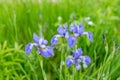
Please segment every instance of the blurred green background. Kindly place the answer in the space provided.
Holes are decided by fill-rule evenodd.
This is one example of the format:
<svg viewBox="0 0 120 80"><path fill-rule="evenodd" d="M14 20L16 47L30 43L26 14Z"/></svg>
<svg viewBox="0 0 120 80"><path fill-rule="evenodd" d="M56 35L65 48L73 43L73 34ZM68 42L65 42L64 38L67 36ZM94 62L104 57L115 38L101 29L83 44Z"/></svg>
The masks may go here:
<svg viewBox="0 0 120 80"><path fill-rule="evenodd" d="M119 55L120 49L116 48L115 47L120 45L120 0L0 0L0 80L41 80L45 79L52 80L87 80L113 80L120 79L120 53ZM53 35L57 33L57 28L59 23L64 24L66 23L69 24L74 21L83 22L84 27L85 25L85 30L93 32L94 42L90 44L86 42L84 38L79 40L78 46L80 45L83 49L85 55L89 55L91 57L92 61L90 65L87 69L87 70L74 71L73 66L70 70L65 66L63 66L62 70L59 69L60 63L61 62L60 55L61 54L59 50L55 50L55 55L57 55L52 58L48 59L43 58L37 54L35 54L35 51L28 55L25 54L24 49L26 44L33 41L32 35L35 33L39 35L40 35L41 32L44 36L44 38L48 40L50 45L50 41ZM104 40L102 35L106 35L106 39ZM93 24L89 24L88 17L92 23ZM61 18L61 20L58 19Z"/></svg>

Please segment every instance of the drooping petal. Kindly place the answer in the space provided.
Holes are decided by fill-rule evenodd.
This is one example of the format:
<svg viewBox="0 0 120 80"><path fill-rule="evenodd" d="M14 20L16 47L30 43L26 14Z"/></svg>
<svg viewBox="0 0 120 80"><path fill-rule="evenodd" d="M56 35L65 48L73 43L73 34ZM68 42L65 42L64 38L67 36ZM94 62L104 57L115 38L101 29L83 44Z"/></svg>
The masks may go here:
<svg viewBox="0 0 120 80"><path fill-rule="evenodd" d="M83 63L83 68L85 69L89 66L87 64Z"/></svg>
<svg viewBox="0 0 120 80"><path fill-rule="evenodd" d="M51 46L47 46L45 49L41 50L41 55L44 57L50 57L54 55L54 52L52 47Z"/></svg>
<svg viewBox="0 0 120 80"><path fill-rule="evenodd" d="M83 53L81 48L78 48L78 49L74 51L72 57L75 58L79 58L81 55Z"/></svg>
<svg viewBox="0 0 120 80"><path fill-rule="evenodd" d="M53 37L51 40L51 45L53 46L58 43L58 37L54 36Z"/></svg>
<svg viewBox="0 0 120 80"><path fill-rule="evenodd" d="M91 62L91 60L89 56L84 56L84 60L83 63L88 64L92 63Z"/></svg>
<svg viewBox="0 0 120 80"><path fill-rule="evenodd" d="M34 32L33 37L33 39L35 43L39 43L39 38Z"/></svg>
<svg viewBox="0 0 120 80"><path fill-rule="evenodd" d="M28 43L25 48L25 51L27 54L31 52L32 50L33 44L32 43Z"/></svg>
<svg viewBox="0 0 120 80"><path fill-rule="evenodd" d="M81 59L77 58L75 59L74 57L74 63L72 64L79 64L83 61Z"/></svg>
<svg viewBox="0 0 120 80"><path fill-rule="evenodd" d="M80 64L76 64L76 69L79 70L80 70L81 67Z"/></svg>
<svg viewBox="0 0 120 80"><path fill-rule="evenodd" d="M72 36L69 36L68 40L68 44L71 48L75 46L76 42L76 38Z"/></svg>
<svg viewBox="0 0 120 80"><path fill-rule="evenodd" d="M93 42L93 36L91 32L84 32L83 35L87 35L88 39L89 37L90 42Z"/></svg>
<svg viewBox="0 0 120 80"><path fill-rule="evenodd" d="M73 63L72 57L68 57L66 60L66 63L67 67L70 67Z"/></svg>

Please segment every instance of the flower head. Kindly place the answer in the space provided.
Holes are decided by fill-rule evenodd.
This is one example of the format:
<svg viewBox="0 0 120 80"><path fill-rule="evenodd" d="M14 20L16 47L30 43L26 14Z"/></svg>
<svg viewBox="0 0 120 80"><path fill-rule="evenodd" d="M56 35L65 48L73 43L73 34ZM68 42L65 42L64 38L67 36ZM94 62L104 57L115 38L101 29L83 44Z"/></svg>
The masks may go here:
<svg viewBox="0 0 120 80"><path fill-rule="evenodd" d="M74 47L76 43L78 37L85 34L85 36L86 34L89 39L91 43L92 41L93 43L93 37L91 32L86 32L84 31L84 27L81 22L79 25L75 23L76 24L71 25L70 27L70 31L74 33L72 35L68 35L70 36L66 39L68 39L68 44L70 47Z"/></svg>
<svg viewBox="0 0 120 80"><path fill-rule="evenodd" d="M25 48L26 53L30 53L31 52L33 47L36 47L39 54L40 54L44 57L49 57L53 56L54 52L53 53L53 48L51 46L47 46L48 42L47 40L43 40L45 39L41 36L42 37L39 37L35 34L33 34L33 37L34 43L28 43Z"/></svg>
<svg viewBox="0 0 120 80"><path fill-rule="evenodd" d="M67 30L67 26L65 24L63 28L62 25L59 25L57 30L58 34L54 35L51 40L51 45L53 46L57 44L59 39L59 38L63 37L68 38L69 36L69 34Z"/></svg>
<svg viewBox="0 0 120 80"><path fill-rule="evenodd" d="M69 56L66 60L66 64L69 68L73 63L75 65L77 70L79 70L81 67L80 63L83 63L83 67L85 67L86 68L89 63L90 65L91 61L91 60L89 56L82 56L82 49L80 48L76 49L78 50L73 51L73 52L72 56Z"/></svg>

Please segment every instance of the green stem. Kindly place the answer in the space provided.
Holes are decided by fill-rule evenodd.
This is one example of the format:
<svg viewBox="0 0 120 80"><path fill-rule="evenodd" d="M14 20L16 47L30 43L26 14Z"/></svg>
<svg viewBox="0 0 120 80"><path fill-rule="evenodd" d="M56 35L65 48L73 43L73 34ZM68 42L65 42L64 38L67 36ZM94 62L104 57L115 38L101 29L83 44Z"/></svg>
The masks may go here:
<svg viewBox="0 0 120 80"><path fill-rule="evenodd" d="M42 58L41 60L39 56L40 65L42 72L42 73L44 80L47 80L47 77L45 72L43 68L43 61Z"/></svg>

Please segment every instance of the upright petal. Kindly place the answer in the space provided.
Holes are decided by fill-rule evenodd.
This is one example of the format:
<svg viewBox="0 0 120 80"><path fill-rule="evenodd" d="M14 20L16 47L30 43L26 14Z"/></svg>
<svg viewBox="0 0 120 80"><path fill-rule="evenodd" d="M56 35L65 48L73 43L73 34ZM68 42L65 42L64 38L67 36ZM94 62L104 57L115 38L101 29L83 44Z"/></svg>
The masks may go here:
<svg viewBox="0 0 120 80"><path fill-rule="evenodd" d="M69 67L73 64L74 60L73 62L72 57L68 57L66 60L66 64L68 68Z"/></svg>
<svg viewBox="0 0 120 80"><path fill-rule="evenodd" d="M41 55L44 57L50 57L54 55L54 52L52 47L51 46L47 46L45 49L41 50Z"/></svg>
<svg viewBox="0 0 120 80"><path fill-rule="evenodd" d="M91 43L92 41L93 43L93 37L91 32L88 32L88 37Z"/></svg>
<svg viewBox="0 0 120 80"><path fill-rule="evenodd" d="M33 39L35 43L39 43L39 38L34 32L33 37Z"/></svg>
<svg viewBox="0 0 120 80"><path fill-rule="evenodd" d="M78 28L80 27L76 24L70 26L70 31L76 33L78 33Z"/></svg>
<svg viewBox="0 0 120 80"><path fill-rule="evenodd" d="M81 48L78 48L78 49L74 51L72 57L75 58L79 58L81 55L83 53Z"/></svg>
<svg viewBox="0 0 120 80"><path fill-rule="evenodd" d="M60 24L57 30L60 35L64 35L65 31L65 30Z"/></svg>
<svg viewBox="0 0 120 80"><path fill-rule="evenodd" d="M75 23L74 25L70 26L70 31L74 32L74 36L78 37L79 36L84 32L84 26L82 24L78 25Z"/></svg>
<svg viewBox="0 0 120 80"><path fill-rule="evenodd" d="M40 36L39 41L39 46L40 46L44 43L44 39L43 36Z"/></svg>
<svg viewBox="0 0 120 80"><path fill-rule="evenodd" d="M68 44L71 48L75 46L76 42L76 38L72 36L69 36L68 40Z"/></svg>
<svg viewBox="0 0 120 80"><path fill-rule="evenodd" d="M84 26L81 24L80 23L78 31L79 35L83 35L82 34L84 31Z"/></svg>
<svg viewBox="0 0 120 80"><path fill-rule="evenodd" d="M76 69L79 70L80 70L81 67L80 64L76 64Z"/></svg>
<svg viewBox="0 0 120 80"><path fill-rule="evenodd" d="M45 39L43 42L43 45L47 45L48 43L47 39L46 41Z"/></svg>
<svg viewBox="0 0 120 80"><path fill-rule="evenodd" d="M84 56L84 60L83 63L88 64L92 63L91 62L91 60L89 56Z"/></svg>

